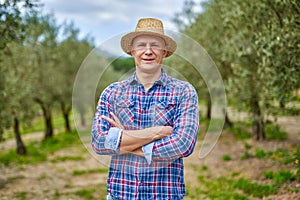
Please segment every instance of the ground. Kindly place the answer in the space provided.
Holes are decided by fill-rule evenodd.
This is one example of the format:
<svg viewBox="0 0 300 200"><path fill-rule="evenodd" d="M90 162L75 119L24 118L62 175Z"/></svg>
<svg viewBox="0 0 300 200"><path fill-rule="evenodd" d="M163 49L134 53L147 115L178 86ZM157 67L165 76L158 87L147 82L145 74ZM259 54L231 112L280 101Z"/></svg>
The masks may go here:
<svg viewBox="0 0 300 200"><path fill-rule="evenodd" d="M1 165L0 182L0 200L27 199L35 200L48 199L72 199L76 200L85 199L104 199L106 192L105 187L107 175L107 166L103 156L100 160L93 156L83 145L67 148L59 151L50 156L47 161L31 165L21 165L15 164L8 167ZM216 179L222 177L231 177L234 172L237 177L241 177L250 179L260 183L264 183L269 182L262 175L264 171L284 169L295 170L293 164L283 165L275 160L252 158L242 160L241 157L245 151L245 141L236 141L232 133L223 132L217 143L211 152L204 158L199 158L200 149L202 144L199 139L193 154L184 160L185 164L185 177L187 189L189 193L185 200L194 199L203 199L201 195L195 197L195 191L198 188L203 188L199 175L203 176L209 179ZM285 121L285 129L288 129L291 135L286 141L257 141L249 138L247 142L251 147L250 151L256 148L262 148L267 151L273 151L280 148L287 149L295 145L300 144L299 118L288 118L279 120ZM293 181L281 186L277 194L271 195L264 199L280 200L287 199L287 200L300 199L300 182ZM7 141L4 143L0 144L3 151L13 145L13 141ZM40 139L37 134L25 137L25 141ZM223 155L230 155L230 159L224 162ZM79 156L80 154L81 159L71 159ZM248 199L260 199L251 196Z"/></svg>

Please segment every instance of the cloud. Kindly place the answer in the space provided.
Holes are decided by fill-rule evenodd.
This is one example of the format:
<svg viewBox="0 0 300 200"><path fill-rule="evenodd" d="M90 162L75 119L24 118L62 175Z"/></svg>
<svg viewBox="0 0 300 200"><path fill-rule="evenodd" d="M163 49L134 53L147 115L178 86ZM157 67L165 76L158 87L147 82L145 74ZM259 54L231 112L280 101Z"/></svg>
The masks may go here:
<svg viewBox="0 0 300 200"><path fill-rule="evenodd" d="M90 23L93 21L104 24L108 23L117 22L121 22L129 24L133 21L136 22L136 19L145 16L150 16L159 17L163 19L168 18L172 18L175 10L179 11L182 6L182 0L163 0L165 1L157 0L148 1L142 0L138 1L132 0L100 0L102 1L94 0L87 1L81 0L66 1L54 0L42 0L42 3L44 3L46 9L54 12L57 16L69 19L79 19Z"/></svg>
<svg viewBox="0 0 300 200"><path fill-rule="evenodd" d="M44 10L47 12L53 12L59 23L63 22L64 20L73 21L76 27L79 27L82 37L88 34L95 38L96 45L98 45L113 37L126 32L134 30L134 29L139 18L146 17L152 17L160 19L163 21L165 28L173 30L177 30L175 24L173 24L172 19L175 15L176 12L181 12L184 2L183 0L154 0L150 1L140 0L139 1L133 0L91 0L87 1L83 0L63 1L59 0L40 0L44 5Z"/></svg>

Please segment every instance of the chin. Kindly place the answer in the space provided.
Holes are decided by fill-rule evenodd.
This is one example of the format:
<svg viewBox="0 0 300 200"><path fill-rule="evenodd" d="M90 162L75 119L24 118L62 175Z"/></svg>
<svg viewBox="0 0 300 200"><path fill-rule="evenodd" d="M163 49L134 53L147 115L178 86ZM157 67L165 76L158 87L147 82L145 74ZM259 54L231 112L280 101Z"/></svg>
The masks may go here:
<svg viewBox="0 0 300 200"><path fill-rule="evenodd" d="M156 71L161 69L161 64L154 63L152 64L142 64L139 66L140 70L148 73L155 73Z"/></svg>

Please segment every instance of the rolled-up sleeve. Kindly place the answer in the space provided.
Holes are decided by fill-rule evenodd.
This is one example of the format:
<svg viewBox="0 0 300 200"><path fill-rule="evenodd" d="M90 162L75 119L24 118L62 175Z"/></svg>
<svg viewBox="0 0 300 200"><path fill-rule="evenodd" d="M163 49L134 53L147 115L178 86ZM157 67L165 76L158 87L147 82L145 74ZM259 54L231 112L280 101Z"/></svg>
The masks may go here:
<svg viewBox="0 0 300 200"><path fill-rule="evenodd" d="M148 144L143 146L142 149L142 150L144 154L145 159L146 159L148 164L150 165L152 160L152 156L153 152L152 154L154 143L155 142L152 142Z"/></svg>
<svg viewBox="0 0 300 200"><path fill-rule="evenodd" d="M183 95L181 99L178 107L175 113L173 127L173 133L169 136L154 142L152 153L152 160L168 160L168 161L182 157L187 157L193 152L195 144L197 139L199 122L198 101L198 97L196 92L194 88L190 85L187 86L182 93Z"/></svg>
<svg viewBox="0 0 300 200"><path fill-rule="evenodd" d="M115 127L111 127L111 125L105 120L101 118L101 116L105 116L109 117L110 115L110 104L108 100L112 86L107 88L106 88L99 98L97 109L95 115L93 122L92 129L92 137L91 144L94 151L98 154L109 155L118 154L120 151L120 145L122 133L121 129Z"/></svg>
<svg viewBox="0 0 300 200"><path fill-rule="evenodd" d="M106 149L110 149L114 151L116 151L118 148L120 143L121 133L122 135L122 130L118 128L114 127L111 127L108 132L108 134L105 140L104 146Z"/></svg>

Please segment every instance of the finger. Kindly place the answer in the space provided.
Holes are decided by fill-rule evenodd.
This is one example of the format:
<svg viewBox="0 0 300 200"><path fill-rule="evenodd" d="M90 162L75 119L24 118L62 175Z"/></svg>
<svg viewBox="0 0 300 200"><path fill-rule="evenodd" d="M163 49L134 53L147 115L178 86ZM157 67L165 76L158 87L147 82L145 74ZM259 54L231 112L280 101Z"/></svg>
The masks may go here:
<svg viewBox="0 0 300 200"><path fill-rule="evenodd" d="M114 119L115 121L119 126L119 128L124 129L124 128L118 117L112 112L110 112L110 113Z"/></svg>
<svg viewBox="0 0 300 200"><path fill-rule="evenodd" d="M114 119L117 123L120 123L120 121L116 115L112 112L110 112L110 113Z"/></svg>
<svg viewBox="0 0 300 200"><path fill-rule="evenodd" d="M104 116L101 116L101 118L109 122L112 126L117 127L118 127L118 124L113 120L108 117Z"/></svg>

